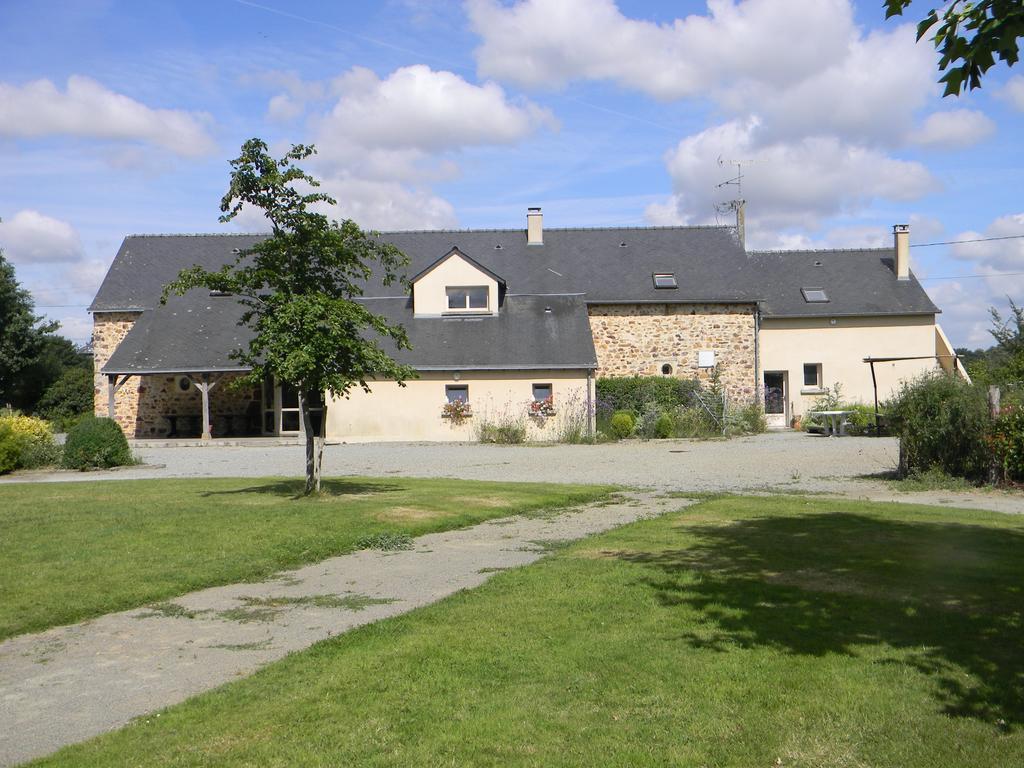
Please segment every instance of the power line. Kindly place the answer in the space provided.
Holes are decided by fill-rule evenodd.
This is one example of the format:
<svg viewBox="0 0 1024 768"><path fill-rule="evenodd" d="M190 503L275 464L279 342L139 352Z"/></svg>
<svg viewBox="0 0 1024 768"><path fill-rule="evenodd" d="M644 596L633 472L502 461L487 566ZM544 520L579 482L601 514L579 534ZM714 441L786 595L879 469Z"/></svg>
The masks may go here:
<svg viewBox="0 0 1024 768"><path fill-rule="evenodd" d="M996 241L1016 239L1024 238L1024 234L1019 235L981 238L927 243L911 244L910 247L925 247L946 245L970 243Z"/></svg>
<svg viewBox="0 0 1024 768"><path fill-rule="evenodd" d="M978 275L968 275L948 276L930 277L918 278L919 281L938 280L970 279L1011 276L1017 276L1024 275L1024 272L1009 272L1005 273L997 273Z"/></svg>

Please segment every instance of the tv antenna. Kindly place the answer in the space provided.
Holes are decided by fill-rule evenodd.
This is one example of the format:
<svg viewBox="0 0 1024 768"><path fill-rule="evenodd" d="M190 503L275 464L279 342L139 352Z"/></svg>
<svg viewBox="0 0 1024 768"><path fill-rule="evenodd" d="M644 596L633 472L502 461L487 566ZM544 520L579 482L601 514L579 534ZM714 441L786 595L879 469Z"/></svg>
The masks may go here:
<svg viewBox="0 0 1024 768"><path fill-rule="evenodd" d="M716 189L735 185L737 194L735 198L715 205L716 214L735 213L737 233L741 246L745 248L745 200L742 194L743 166L757 162L753 160L728 160L719 155L717 162L720 167L728 165L736 165L736 175L716 185Z"/></svg>

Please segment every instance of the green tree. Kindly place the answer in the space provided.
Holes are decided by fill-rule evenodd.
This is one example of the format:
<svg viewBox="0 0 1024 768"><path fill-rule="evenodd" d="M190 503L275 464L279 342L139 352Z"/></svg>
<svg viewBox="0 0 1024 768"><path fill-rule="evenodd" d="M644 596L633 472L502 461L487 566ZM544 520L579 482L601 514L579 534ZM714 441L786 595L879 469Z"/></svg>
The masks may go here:
<svg viewBox="0 0 1024 768"><path fill-rule="evenodd" d="M945 73L938 81L946 86L944 96L957 95L964 91L981 87L982 76L994 65L996 58L1011 66L1017 62L1019 53L1019 38L1024 36L1024 0L956 0L938 8L932 8L917 26L917 40L921 40L932 28L936 28L931 40L941 55L938 70ZM901 15L913 0L883 0L887 18Z"/></svg>
<svg viewBox="0 0 1024 768"><path fill-rule="evenodd" d="M45 390L37 405L37 415L50 421L56 431L65 431L76 423L79 417L92 412L94 407L94 385L92 369L81 366L73 366L64 369L57 379Z"/></svg>
<svg viewBox="0 0 1024 768"><path fill-rule="evenodd" d="M60 326L55 322L46 322L34 313L34 303L29 292L18 285L14 267L6 259L0 249L0 405L9 404L19 408L31 407L42 392L25 388L23 378L26 372L38 359L52 333Z"/></svg>
<svg viewBox="0 0 1024 768"><path fill-rule="evenodd" d="M989 308L992 319L991 334L996 342L990 366L994 383L1024 382L1024 307L1019 306L1009 298L1010 315L1006 320L996 308Z"/></svg>
<svg viewBox="0 0 1024 768"><path fill-rule="evenodd" d="M372 379L391 379L401 384L416 373L391 359L379 344L387 340L400 349L410 347L404 327L390 324L356 300L377 266L382 284L409 284L398 271L409 262L397 248L364 231L353 220L333 221L311 208L320 203L335 205L336 201L315 189L320 183L294 164L316 153L313 146L296 145L280 160L270 156L265 142L254 137L243 144L239 157L231 161L230 188L221 201L222 223L232 220L246 204L262 211L271 225L271 235L216 272L197 267L184 270L164 289L164 302L170 293L181 295L195 287L235 294L246 308L241 320L255 335L247 348L233 351L233 358L252 370L243 381L253 385L269 377L294 386L299 393L306 443L306 493L319 492L327 404L322 395L344 396L356 385L369 392Z"/></svg>

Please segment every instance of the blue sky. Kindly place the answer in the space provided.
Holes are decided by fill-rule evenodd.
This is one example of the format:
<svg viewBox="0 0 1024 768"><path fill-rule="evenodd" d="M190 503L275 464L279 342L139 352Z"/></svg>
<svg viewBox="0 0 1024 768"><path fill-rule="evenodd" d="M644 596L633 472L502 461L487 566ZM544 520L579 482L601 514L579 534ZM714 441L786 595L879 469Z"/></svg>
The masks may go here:
<svg viewBox="0 0 1024 768"><path fill-rule="evenodd" d="M124 235L131 233L260 230L264 223L252 214L226 226L216 221L231 159L246 138L259 135L279 150L290 142L314 142L321 152L307 167L340 202L333 214L379 229L525 226L525 207L542 205L547 227L715 223L715 205L731 195L715 186L733 173L717 159L744 159L749 245L756 248L877 246L890 243L892 224L910 222L912 244L1024 234L1024 202L1021 198L1024 70L993 68L982 91L957 99L941 98L931 46L914 43L912 24L882 20L881 0L654 2L598 0L307 2L220 0L156 2L5 0L0 39L0 243L44 313L61 321L68 336L85 342L91 323L85 309ZM988 307L1023 295L1024 239L912 249L913 268L944 312L940 321L956 345L988 345Z"/></svg>

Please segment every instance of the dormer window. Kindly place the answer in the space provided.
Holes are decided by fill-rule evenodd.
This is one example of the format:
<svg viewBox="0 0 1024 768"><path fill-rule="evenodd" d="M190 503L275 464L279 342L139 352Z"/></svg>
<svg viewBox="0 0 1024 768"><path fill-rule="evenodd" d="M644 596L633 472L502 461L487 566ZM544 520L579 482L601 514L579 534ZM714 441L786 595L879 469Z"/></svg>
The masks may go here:
<svg viewBox="0 0 1024 768"><path fill-rule="evenodd" d="M486 311L489 307L489 291L487 286L446 286L447 306L448 311L460 311L475 310Z"/></svg>
<svg viewBox="0 0 1024 768"><path fill-rule="evenodd" d="M674 273L653 273L653 279L655 288L660 289L673 289L678 287L676 278Z"/></svg>

